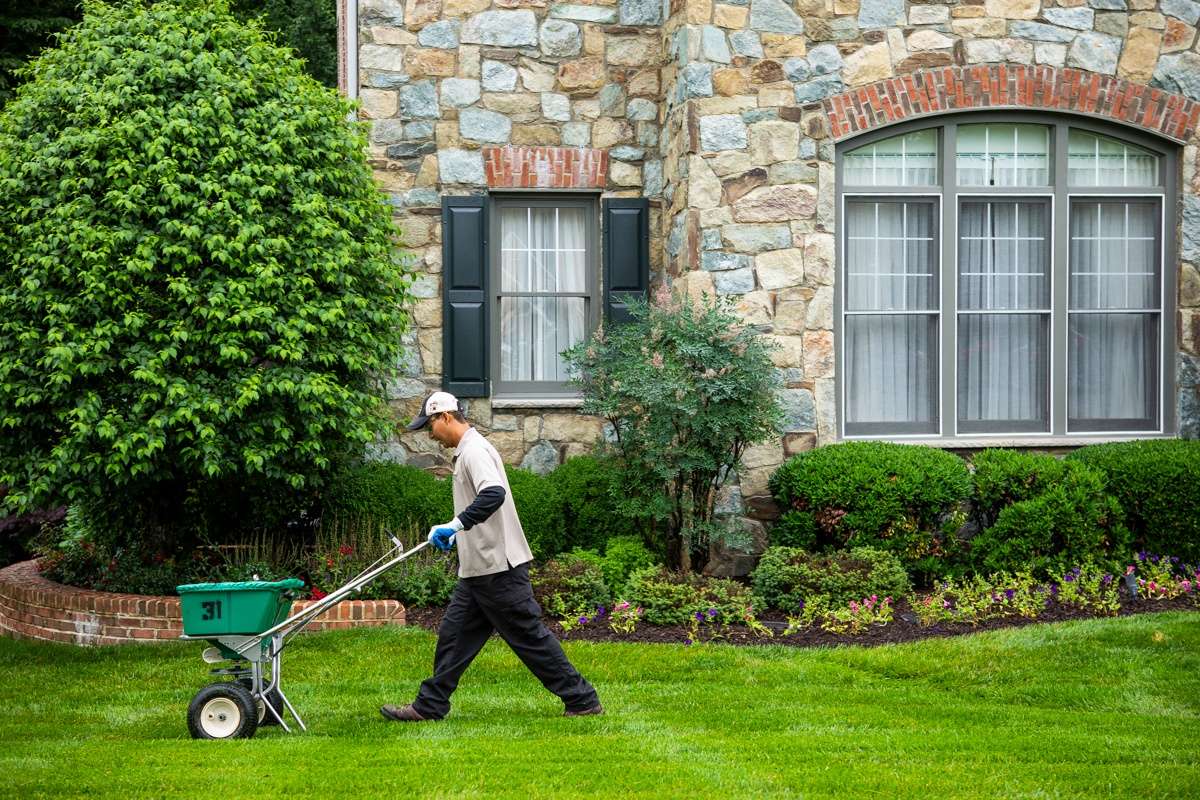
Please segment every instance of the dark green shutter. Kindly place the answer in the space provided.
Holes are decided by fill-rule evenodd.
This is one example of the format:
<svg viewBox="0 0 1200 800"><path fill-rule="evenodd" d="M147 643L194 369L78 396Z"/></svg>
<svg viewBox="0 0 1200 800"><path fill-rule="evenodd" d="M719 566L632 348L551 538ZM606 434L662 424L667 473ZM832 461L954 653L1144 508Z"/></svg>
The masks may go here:
<svg viewBox="0 0 1200 800"><path fill-rule="evenodd" d="M443 197L443 266L444 276L443 349L443 389L459 397L488 397L488 366L487 259L488 249L487 198L482 196Z"/></svg>
<svg viewBox="0 0 1200 800"><path fill-rule="evenodd" d="M646 298L649 284L649 206L646 198L632 199L607 199L602 202L603 234L603 276L605 300L604 305L606 320L621 322L630 320L627 304L629 298L635 296Z"/></svg>

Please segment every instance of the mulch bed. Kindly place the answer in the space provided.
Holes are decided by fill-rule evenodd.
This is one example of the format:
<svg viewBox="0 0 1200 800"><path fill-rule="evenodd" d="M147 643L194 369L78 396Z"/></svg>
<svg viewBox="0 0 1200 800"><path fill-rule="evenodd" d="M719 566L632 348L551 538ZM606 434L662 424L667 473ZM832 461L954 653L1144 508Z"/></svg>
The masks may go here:
<svg viewBox="0 0 1200 800"><path fill-rule="evenodd" d="M955 636L983 631L1060 621L1086 619L1107 616L1053 603L1034 619L1015 617L989 620L972 625L966 623L938 624L922 627L905 601L896 602L894 621L886 626L877 626L858 634L833 634L816 627L784 637L780 635L787 624L785 615L775 613L763 615L759 620L775 631L775 636L768 638L757 635L740 625L728 627L718 641L725 644L742 645L778 644L797 647L831 646L852 644L866 646L910 642L929 638ZM688 626L660 626L641 623L631 635L612 632L605 621L587 624L565 633L557 621L546 619L547 626L563 641L626 642L669 644L686 644L690 638ZM1193 595L1172 599L1151 600L1122 598L1122 606L1118 616L1168 611L1200 610L1200 597ZM436 631L445 609L409 607L406 612L408 624ZM709 632L702 627L700 641L707 641Z"/></svg>

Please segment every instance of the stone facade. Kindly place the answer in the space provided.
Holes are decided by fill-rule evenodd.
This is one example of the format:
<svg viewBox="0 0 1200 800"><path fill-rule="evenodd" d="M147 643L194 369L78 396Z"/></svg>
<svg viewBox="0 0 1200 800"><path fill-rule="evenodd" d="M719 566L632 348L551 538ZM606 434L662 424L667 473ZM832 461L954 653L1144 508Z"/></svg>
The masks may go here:
<svg viewBox="0 0 1200 800"><path fill-rule="evenodd" d="M652 279L691 292L734 296L741 316L774 340L788 425L781 439L749 450L728 510L770 517L767 477L787 455L837 439L834 379L835 143L899 120L977 108L1044 109L1104 118L1181 144L1180 208L1176 297L1179 426L1183 435L1200 436L1200 163L1197 158L1200 87L1200 2L1181 0L968 0L941 3L898 0L599 0L575 3L542 0L359 0L358 93L371 128L370 154L420 273L411 356L393 387L397 411L408 415L441 379L440 197L506 187L594 186L606 196L650 199ZM587 447L602 426L567 409L495 408L487 400L471 402L470 413L509 461L542 470ZM406 435L381 449L390 457L429 467L441 463L440 449L424 435Z"/></svg>

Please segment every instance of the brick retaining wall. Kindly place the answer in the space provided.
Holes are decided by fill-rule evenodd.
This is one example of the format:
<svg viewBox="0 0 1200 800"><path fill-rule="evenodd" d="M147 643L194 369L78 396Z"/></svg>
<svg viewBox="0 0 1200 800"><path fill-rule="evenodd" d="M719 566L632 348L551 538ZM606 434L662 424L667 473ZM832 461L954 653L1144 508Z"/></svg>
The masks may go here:
<svg viewBox="0 0 1200 800"><path fill-rule="evenodd" d="M35 561L26 561L0 570L0 633L13 638L46 640L88 646L176 639L182 632L179 599L175 597L160 597L92 591L61 585L45 579L38 573ZM309 624L306 630L326 630L405 623L405 607L396 600L345 600ZM305 608L312 601L297 601L293 606L293 614Z"/></svg>

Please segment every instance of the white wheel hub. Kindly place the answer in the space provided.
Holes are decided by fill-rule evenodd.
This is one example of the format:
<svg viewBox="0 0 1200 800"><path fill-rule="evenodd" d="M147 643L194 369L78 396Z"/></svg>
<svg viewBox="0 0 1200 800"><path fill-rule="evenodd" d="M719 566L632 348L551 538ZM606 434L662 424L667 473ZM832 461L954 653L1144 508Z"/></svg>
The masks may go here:
<svg viewBox="0 0 1200 800"><path fill-rule="evenodd" d="M236 732L241 722L241 712L237 705L231 698L219 697L208 701L202 708L200 716L200 723L206 733L214 738L227 738Z"/></svg>

